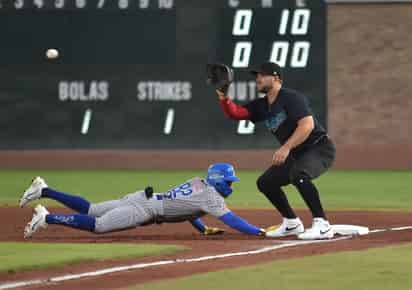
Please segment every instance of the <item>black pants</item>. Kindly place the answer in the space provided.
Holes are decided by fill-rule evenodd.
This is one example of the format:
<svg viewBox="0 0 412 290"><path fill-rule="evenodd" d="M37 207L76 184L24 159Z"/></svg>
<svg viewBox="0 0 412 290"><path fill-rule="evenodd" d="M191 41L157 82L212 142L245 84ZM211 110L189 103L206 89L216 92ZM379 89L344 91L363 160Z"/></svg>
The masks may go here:
<svg viewBox="0 0 412 290"><path fill-rule="evenodd" d="M331 140L326 136L317 143L299 152L292 152L281 166L272 166L265 171L257 180L257 186L260 191L266 195L266 196L279 211L283 217L290 218L295 218L296 216L289 204L285 194L281 187L292 183L299 191L311 211L313 216L326 218L319 198L319 194L315 186L311 180L319 176L328 170L332 164L335 158L335 147Z"/></svg>

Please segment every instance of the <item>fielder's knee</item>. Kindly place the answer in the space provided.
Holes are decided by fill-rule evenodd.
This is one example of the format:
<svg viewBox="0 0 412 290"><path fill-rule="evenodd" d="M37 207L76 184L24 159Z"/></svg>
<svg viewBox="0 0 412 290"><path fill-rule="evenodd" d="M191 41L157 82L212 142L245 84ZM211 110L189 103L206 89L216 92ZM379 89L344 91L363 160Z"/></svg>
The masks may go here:
<svg viewBox="0 0 412 290"><path fill-rule="evenodd" d="M272 180L267 177L268 176L262 175L258 178L258 179L256 183L259 190L261 192L266 195L272 193L274 188L278 188L282 186L275 181L277 180Z"/></svg>
<svg viewBox="0 0 412 290"><path fill-rule="evenodd" d="M292 184L294 184L296 186L303 183L312 181L311 180L311 177L307 174L304 172L298 172L298 173L291 176Z"/></svg>
<svg viewBox="0 0 412 290"><path fill-rule="evenodd" d="M266 186L267 182L266 182L264 177L263 176L263 175L259 177L256 182L257 187L260 192L265 193L266 190L267 192Z"/></svg>

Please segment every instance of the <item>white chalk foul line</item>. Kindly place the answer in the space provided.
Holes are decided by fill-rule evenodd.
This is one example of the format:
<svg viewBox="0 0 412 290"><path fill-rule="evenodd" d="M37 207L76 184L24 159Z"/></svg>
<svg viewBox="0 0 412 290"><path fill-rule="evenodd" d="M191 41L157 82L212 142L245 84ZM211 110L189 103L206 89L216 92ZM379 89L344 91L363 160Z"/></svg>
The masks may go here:
<svg viewBox="0 0 412 290"><path fill-rule="evenodd" d="M22 281L0 284L0 290L6 289L10 289L35 285L79 279L87 277L94 277L109 274L137 269L140 269L165 265L171 264L200 262L210 260L222 259L232 257L240 256L255 255L273 251L285 248L306 245L310 244L327 243L348 239L349 239L353 236L346 236L328 240L300 241L280 241L279 244L265 247L255 250L240 252L235 252L217 255L206 256L194 258L170 260L166 260L148 263L141 263L130 265L107 268L94 271L68 275L58 276L45 279L39 279ZM412 226L405 226L401 227L398 227L382 229L377 229L369 231L369 233L375 233L393 231L412 230Z"/></svg>
<svg viewBox="0 0 412 290"><path fill-rule="evenodd" d="M395 231L410 230L412 230L412 226L405 226L401 227L392 228L389 230Z"/></svg>
<svg viewBox="0 0 412 290"><path fill-rule="evenodd" d="M22 281L0 284L0 290L9 289L43 284L56 282L60 282L79 279L87 277L95 277L113 273L146 268L171 264L200 262L204 261L228 258L231 257L254 255L265 253L285 248L306 245L311 244L328 243L352 238L348 236L334 239L328 240L302 241L285 241L276 245L264 247L259 249L241 252L235 252L217 255L204 256L195 258L168 260L146 263L140 263L131 265L114 267L76 274L58 276L45 279L39 279Z"/></svg>
<svg viewBox="0 0 412 290"><path fill-rule="evenodd" d="M400 227L396 227L392 228L380 229L370 230L369 233L375 233L391 231L399 231L408 230L412 230L412 226L404 226Z"/></svg>

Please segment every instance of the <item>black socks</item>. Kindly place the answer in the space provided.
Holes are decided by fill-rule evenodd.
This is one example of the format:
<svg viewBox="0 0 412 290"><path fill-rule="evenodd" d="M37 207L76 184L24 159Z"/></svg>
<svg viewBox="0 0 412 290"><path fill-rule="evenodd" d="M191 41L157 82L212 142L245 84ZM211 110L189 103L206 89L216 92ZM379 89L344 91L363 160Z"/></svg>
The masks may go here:
<svg viewBox="0 0 412 290"><path fill-rule="evenodd" d="M296 215L291 207L285 194L283 190L279 187L277 188L271 188L270 191L265 191L264 193L265 195L273 205L274 205L284 218L292 219L296 218Z"/></svg>

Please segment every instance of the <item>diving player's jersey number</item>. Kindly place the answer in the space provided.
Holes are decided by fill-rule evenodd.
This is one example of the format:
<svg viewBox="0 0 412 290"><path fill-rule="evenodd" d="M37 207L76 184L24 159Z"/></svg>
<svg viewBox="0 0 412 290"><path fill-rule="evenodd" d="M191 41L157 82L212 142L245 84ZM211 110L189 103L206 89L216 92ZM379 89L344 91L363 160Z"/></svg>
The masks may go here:
<svg viewBox="0 0 412 290"><path fill-rule="evenodd" d="M179 195L183 196L187 196L191 195L193 191L190 182L188 182L181 185L170 190L162 196L165 198L170 199L176 199Z"/></svg>

